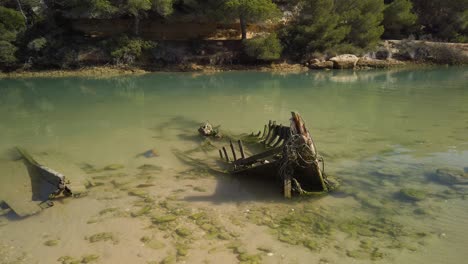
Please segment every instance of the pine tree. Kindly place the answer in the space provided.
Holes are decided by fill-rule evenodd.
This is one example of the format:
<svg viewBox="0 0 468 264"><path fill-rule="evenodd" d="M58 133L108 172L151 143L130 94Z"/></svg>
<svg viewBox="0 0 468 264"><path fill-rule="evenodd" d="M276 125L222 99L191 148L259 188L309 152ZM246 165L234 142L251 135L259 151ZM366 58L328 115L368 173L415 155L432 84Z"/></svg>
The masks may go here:
<svg viewBox="0 0 468 264"><path fill-rule="evenodd" d="M383 13L385 6L383 0L357 0L353 1L345 0L335 0L338 13L341 15L342 24L350 26L350 30L345 39L345 41L358 47L366 49L367 48L374 47L378 42L385 29L381 24L384 17Z"/></svg>
<svg viewBox="0 0 468 264"><path fill-rule="evenodd" d="M350 30L349 26L340 25L340 16L335 13L335 6L333 0L308 0L304 2L299 18L287 29L287 34L282 38L289 48L290 53L302 53L307 52L322 51L335 46L342 42Z"/></svg>
<svg viewBox="0 0 468 264"><path fill-rule="evenodd" d="M384 17L383 24L385 29L384 36L386 38L401 38L404 34L408 34L411 31L417 20L417 15L412 12L413 4L408 0L396 0L386 6L384 13Z"/></svg>
<svg viewBox="0 0 468 264"><path fill-rule="evenodd" d="M281 13L277 6L270 0L227 0L224 4L224 13L228 16L234 16L239 18L241 29L242 35L242 39L247 39L247 23L254 23L277 18L281 17Z"/></svg>

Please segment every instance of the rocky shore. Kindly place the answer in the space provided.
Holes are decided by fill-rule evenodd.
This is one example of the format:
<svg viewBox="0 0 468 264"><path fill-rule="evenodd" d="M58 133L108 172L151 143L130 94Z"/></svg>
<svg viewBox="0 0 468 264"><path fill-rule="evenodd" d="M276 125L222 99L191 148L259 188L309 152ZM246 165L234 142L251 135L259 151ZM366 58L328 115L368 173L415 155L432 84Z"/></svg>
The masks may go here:
<svg viewBox="0 0 468 264"><path fill-rule="evenodd" d="M435 65L468 65L468 44L441 43L416 41L404 41L394 40L382 42L377 51L370 52L362 56L351 54L343 54L332 56L321 55L303 59L300 63L293 61L274 62L269 64L251 64L247 65L241 64L200 64L195 62L163 65L137 65L89 66L73 69L43 70L21 70L5 73L0 72L0 78L23 78L46 77L83 77L104 78L127 75L143 74L153 72L178 72L211 73L230 71L261 71L279 73L297 73L315 70L349 69L358 70L367 69L390 68Z"/></svg>

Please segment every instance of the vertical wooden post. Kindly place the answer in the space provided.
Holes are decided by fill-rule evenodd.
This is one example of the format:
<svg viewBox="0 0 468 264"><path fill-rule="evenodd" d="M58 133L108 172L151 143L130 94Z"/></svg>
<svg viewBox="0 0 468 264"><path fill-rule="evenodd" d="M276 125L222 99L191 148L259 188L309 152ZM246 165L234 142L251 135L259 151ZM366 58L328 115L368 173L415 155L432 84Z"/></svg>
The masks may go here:
<svg viewBox="0 0 468 264"><path fill-rule="evenodd" d="M230 146L233 156L234 161L238 160L237 159L236 153L233 145L232 140L230 140Z"/></svg>
<svg viewBox="0 0 468 264"><path fill-rule="evenodd" d="M229 162L230 162L229 155L228 157L227 151L225 147L222 148L222 149L225 156L226 161Z"/></svg>
<svg viewBox="0 0 468 264"><path fill-rule="evenodd" d="M239 150L240 148L241 158L244 159L245 159L245 154L242 142L241 140L238 140Z"/></svg>
<svg viewBox="0 0 468 264"><path fill-rule="evenodd" d="M291 193L292 185L291 176L289 175L285 175L283 181L283 193L285 198L291 198L292 194Z"/></svg>

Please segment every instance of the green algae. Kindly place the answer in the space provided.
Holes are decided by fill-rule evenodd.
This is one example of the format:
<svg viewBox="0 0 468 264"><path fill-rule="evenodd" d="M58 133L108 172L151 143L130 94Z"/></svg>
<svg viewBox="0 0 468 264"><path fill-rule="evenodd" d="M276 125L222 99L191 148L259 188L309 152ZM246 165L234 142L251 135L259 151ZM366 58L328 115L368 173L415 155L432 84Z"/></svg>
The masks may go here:
<svg viewBox="0 0 468 264"><path fill-rule="evenodd" d="M162 215L160 216L153 216L152 219L151 219L154 224L161 224L175 221L176 219L177 221L177 216L173 215Z"/></svg>
<svg viewBox="0 0 468 264"><path fill-rule="evenodd" d="M399 193L401 197L405 200L414 201L420 201L425 199L427 195L427 192L423 190L416 189L410 188L402 188Z"/></svg>
<svg viewBox="0 0 468 264"><path fill-rule="evenodd" d="M179 259L180 257L184 257L188 255L188 253L189 247L185 244L179 243L178 242L175 246L177 254L177 258Z"/></svg>
<svg viewBox="0 0 468 264"><path fill-rule="evenodd" d="M191 236L192 234L191 230L187 228L181 227L182 228L177 228L175 232L177 232L175 233L181 237L185 238Z"/></svg>
<svg viewBox="0 0 468 264"><path fill-rule="evenodd" d="M140 216L148 214L152 210L152 206L147 205L137 211L133 212L132 212L129 214L133 217L140 217Z"/></svg>
<svg viewBox="0 0 468 264"><path fill-rule="evenodd" d="M127 177L129 175L125 173L110 173L108 174L99 175L95 176L92 176L92 179L99 180L104 180L108 179L117 178Z"/></svg>
<svg viewBox="0 0 468 264"><path fill-rule="evenodd" d="M303 240L303 245L307 248L313 251L318 251L320 250L320 246L318 242L313 240L305 240L304 242Z"/></svg>
<svg viewBox="0 0 468 264"><path fill-rule="evenodd" d="M121 164L110 164L106 166L101 170L110 171L117 170L125 168L125 166Z"/></svg>
<svg viewBox="0 0 468 264"><path fill-rule="evenodd" d="M112 244L117 244L119 241L117 237L113 233L109 232L103 232L92 235L86 239L91 243L94 243L104 241L111 241L114 243Z"/></svg>
<svg viewBox="0 0 468 264"><path fill-rule="evenodd" d="M367 251L359 249L357 250L347 250L346 253L347 256L353 258L361 260L368 259L370 258L370 254Z"/></svg>
<svg viewBox="0 0 468 264"><path fill-rule="evenodd" d="M45 241L44 244L46 246L53 247L58 245L59 244L59 240L47 240L49 241Z"/></svg>
<svg viewBox="0 0 468 264"><path fill-rule="evenodd" d="M176 257L174 255L170 255L166 257L159 263L162 264L175 264L176 262Z"/></svg>
<svg viewBox="0 0 468 264"><path fill-rule="evenodd" d="M74 258L70 256L63 256L59 258L56 260L62 263L60 264L80 264L81 262L81 260Z"/></svg>
<svg viewBox="0 0 468 264"><path fill-rule="evenodd" d="M262 252L269 253L273 252L272 248L267 246L260 246L256 248L258 249L257 250L261 251Z"/></svg>
<svg viewBox="0 0 468 264"><path fill-rule="evenodd" d="M142 198L147 198L149 195L146 191L138 189L132 189L134 190L129 190L128 193L130 196L134 196Z"/></svg>
<svg viewBox="0 0 468 264"><path fill-rule="evenodd" d="M119 210L119 208L107 208L105 209L104 209L100 211L99 210L99 215L101 215L101 216L106 214L115 212Z"/></svg>
<svg viewBox="0 0 468 264"><path fill-rule="evenodd" d="M143 171L161 171L164 169L160 166L151 164L144 164L140 166L137 168Z"/></svg>
<svg viewBox="0 0 468 264"><path fill-rule="evenodd" d="M154 238L151 238L147 236L144 236L139 240L143 242L145 246L155 250L161 249L165 247L166 245L162 242Z"/></svg>
<svg viewBox="0 0 468 264"><path fill-rule="evenodd" d="M155 184L149 183L142 183L144 184L139 184L135 187L138 188L146 188L155 186Z"/></svg>
<svg viewBox="0 0 468 264"><path fill-rule="evenodd" d="M81 261L81 263L91 263L95 262L100 259L99 255L91 254L87 255L82 256Z"/></svg>
<svg viewBox="0 0 468 264"><path fill-rule="evenodd" d="M241 253L237 257L241 264L260 264L262 261L262 256L259 254L253 254Z"/></svg>
<svg viewBox="0 0 468 264"><path fill-rule="evenodd" d="M193 188L194 191L201 192L206 192L207 190L206 189L202 187L197 186Z"/></svg>
<svg viewBox="0 0 468 264"><path fill-rule="evenodd" d="M60 257L57 261L61 262L61 264L84 264L96 262L100 259L99 255L91 254L87 254L89 255L85 255L78 259L70 256L64 256Z"/></svg>

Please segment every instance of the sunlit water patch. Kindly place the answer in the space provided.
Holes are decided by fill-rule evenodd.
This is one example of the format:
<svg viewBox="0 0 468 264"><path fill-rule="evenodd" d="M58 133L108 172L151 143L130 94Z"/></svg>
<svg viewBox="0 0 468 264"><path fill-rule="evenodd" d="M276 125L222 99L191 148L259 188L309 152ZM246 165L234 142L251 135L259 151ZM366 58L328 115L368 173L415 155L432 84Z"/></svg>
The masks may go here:
<svg viewBox="0 0 468 264"><path fill-rule="evenodd" d="M468 256L464 248L468 241L468 183L468 70L464 68L438 68L440 69L352 72L342 71L281 75L253 72L238 72L207 75L177 74L150 74L142 76L105 79L64 78L60 79L0 79L0 147L2 160L9 160L12 147L20 146L36 154L60 155L79 167L91 183L86 197L58 200L53 207L20 221L11 212L0 217L0 263L153 263L177 261L191 263L350 263L462 263ZM184 163L173 154L198 148L197 159L216 160L217 151L207 147L196 131L201 122L209 121L227 133L260 131L269 119L286 125L292 109L302 114L325 162L326 171L341 180L341 188L327 196L284 200L276 182L267 183L253 179L242 179L218 173L197 164ZM148 158L138 155L152 149L157 156Z"/></svg>

